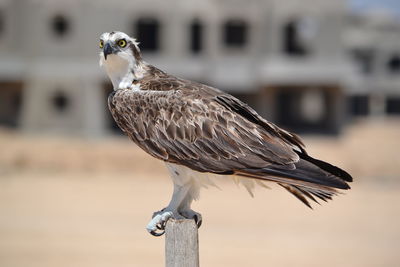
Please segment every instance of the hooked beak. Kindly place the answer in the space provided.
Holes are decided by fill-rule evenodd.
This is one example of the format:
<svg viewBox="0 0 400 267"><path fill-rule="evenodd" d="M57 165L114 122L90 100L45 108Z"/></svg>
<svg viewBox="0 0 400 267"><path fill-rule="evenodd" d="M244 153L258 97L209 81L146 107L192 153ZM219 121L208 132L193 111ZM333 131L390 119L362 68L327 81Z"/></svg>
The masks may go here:
<svg viewBox="0 0 400 267"><path fill-rule="evenodd" d="M105 60L107 60L107 56L110 54L112 54L116 52L114 48L108 43L106 43L103 49L103 52Z"/></svg>

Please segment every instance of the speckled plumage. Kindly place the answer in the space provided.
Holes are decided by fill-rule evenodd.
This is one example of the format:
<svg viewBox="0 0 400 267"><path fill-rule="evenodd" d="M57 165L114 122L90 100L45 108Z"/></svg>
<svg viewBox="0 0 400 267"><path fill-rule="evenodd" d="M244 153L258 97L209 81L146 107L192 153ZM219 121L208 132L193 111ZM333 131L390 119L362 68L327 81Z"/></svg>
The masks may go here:
<svg viewBox="0 0 400 267"><path fill-rule="evenodd" d="M232 96L212 87L186 80L177 78L149 65L146 73L142 79L133 83L140 84L140 90L118 90L112 93L109 98L109 108L118 125L135 143L152 156L165 161L186 166L200 172L210 172L220 174L235 174L241 176L278 182L292 193L304 200L304 196L310 197L312 193L323 199L329 198L335 191L332 187L344 189L349 188L342 178L350 179L346 173L340 178L314 166L317 175L322 175L321 179L316 179L315 174L310 177L294 177L296 172L296 164L313 170L313 165L302 159L300 155L307 155L301 141L297 136L282 129L260 117L256 112L247 105ZM293 171L292 177L285 177L284 173Z"/></svg>
<svg viewBox="0 0 400 267"><path fill-rule="evenodd" d="M325 201L337 193L337 189L349 189L347 182L351 182L352 178L348 173L335 166L309 156L300 138L296 135L280 128L264 119L246 104L230 95L210 86L172 76L143 61L136 41L122 32L102 34L107 47L100 56L100 62L105 66L110 77L113 81L114 89L108 99L109 108L114 119L123 132L142 149L154 157L166 162L174 183L174 193L170 204L155 216L146 229L157 236L156 230L162 228L168 218L181 216L197 218L201 215L190 209L190 203L197 198L202 174L213 174L238 177L252 195L253 184L263 184L259 181L268 181L277 183L294 195L305 204L310 207L308 200L316 201L320 199ZM127 46L119 49L116 44L122 38L127 39ZM106 61L107 54L110 60Z"/></svg>

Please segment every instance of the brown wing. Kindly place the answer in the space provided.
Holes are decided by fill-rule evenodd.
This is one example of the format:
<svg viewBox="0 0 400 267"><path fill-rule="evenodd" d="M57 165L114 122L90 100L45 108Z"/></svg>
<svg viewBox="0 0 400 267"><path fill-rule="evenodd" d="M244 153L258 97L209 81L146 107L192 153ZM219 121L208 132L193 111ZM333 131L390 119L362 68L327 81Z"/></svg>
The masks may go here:
<svg viewBox="0 0 400 267"><path fill-rule="evenodd" d="M308 205L305 196L315 201L312 195L324 200L329 199L336 193L335 188L345 189L349 188L345 181L351 181L351 176L342 170L332 165L312 158L308 156L301 141L297 136L279 128L273 124L260 117L255 111L237 99L218 90L204 85L167 76L156 79L144 79L140 81L141 90L118 90L112 93L109 98L109 107L114 118L119 126L134 142L151 155L162 160L183 165L201 172L211 172L221 174L235 174L246 177L277 182L301 200Z"/></svg>
<svg viewBox="0 0 400 267"><path fill-rule="evenodd" d="M216 101L215 97L210 95L205 98L200 91L188 90L144 91L118 90L110 98L110 109L118 125L131 139L152 156L167 161L184 165L195 170L203 172L226 173L233 173L235 169L258 168L263 168L272 164L289 165L298 161L299 157L289 144L265 130L258 125L227 109Z"/></svg>

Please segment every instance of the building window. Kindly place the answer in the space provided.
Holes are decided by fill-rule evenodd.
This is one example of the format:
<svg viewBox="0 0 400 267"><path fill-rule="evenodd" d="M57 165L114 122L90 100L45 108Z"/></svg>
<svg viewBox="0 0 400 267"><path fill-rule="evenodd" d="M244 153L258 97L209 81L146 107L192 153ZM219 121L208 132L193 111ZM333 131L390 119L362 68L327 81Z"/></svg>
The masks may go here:
<svg viewBox="0 0 400 267"><path fill-rule="evenodd" d="M355 49L350 52L350 53L356 63L360 73L367 74L371 74L373 71L373 67L374 63L375 55L374 51L371 49Z"/></svg>
<svg viewBox="0 0 400 267"><path fill-rule="evenodd" d="M400 115L400 97L388 97L386 101L386 112L387 114L396 115Z"/></svg>
<svg viewBox="0 0 400 267"><path fill-rule="evenodd" d="M63 37L69 33L71 26L69 21L65 16L61 15L57 15L53 17L51 21L51 29L54 35L59 37Z"/></svg>
<svg viewBox="0 0 400 267"><path fill-rule="evenodd" d="M336 113L340 111L335 108L335 94L329 87L312 87L314 88L299 86L277 87L277 92L275 96L276 106L275 114L277 123L290 130L297 132L310 132L331 133L335 133L337 130L334 118Z"/></svg>
<svg viewBox="0 0 400 267"><path fill-rule="evenodd" d="M234 47L241 48L245 46L247 41L247 36L248 26L246 22L242 20L238 19L231 19L226 22L223 27L224 29L224 42L226 46L230 47Z"/></svg>
<svg viewBox="0 0 400 267"><path fill-rule="evenodd" d="M10 127L17 127L19 123L20 112L23 105L23 83L19 81L13 82L0 82L0 125Z"/></svg>
<svg viewBox="0 0 400 267"><path fill-rule="evenodd" d="M301 21L297 20L298 19L294 19L285 24L283 30L283 50L286 54L294 56L302 56L307 55L309 51L308 50L304 41L302 37L301 26Z"/></svg>
<svg viewBox="0 0 400 267"><path fill-rule="evenodd" d="M135 27L136 31L136 35L135 35L137 39L140 44L140 49L145 52L154 52L158 50L159 50L159 43L160 25L158 20L154 18L141 18L136 22Z"/></svg>
<svg viewBox="0 0 400 267"><path fill-rule="evenodd" d="M63 91L59 90L53 96L51 100L53 108L58 112L61 113L63 113L67 111L70 105L70 99Z"/></svg>
<svg viewBox="0 0 400 267"><path fill-rule="evenodd" d="M198 20L194 20L190 25L190 48L191 52L196 53L194 54L201 52L203 48L203 27L202 23Z"/></svg>
<svg viewBox="0 0 400 267"><path fill-rule="evenodd" d="M365 116L369 114L369 97L366 95L353 95L355 96L350 96L348 99L349 110L352 115L359 116Z"/></svg>
<svg viewBox="0 0 400 267"><path fill-rule="evenodd" d="M396 74L400 72L400 56L398 55L394 55L388 60L387 65L387 67L391 74Z"/></svg>
<svg viewBox="0 0 400 267"><path fill-rule="evenodd" d="M322 121L326 116L324 93L325 92L317 88L311 88L306 90L301 94L300 99L300 113L302 119L307 123L318 123Z"/></svg>

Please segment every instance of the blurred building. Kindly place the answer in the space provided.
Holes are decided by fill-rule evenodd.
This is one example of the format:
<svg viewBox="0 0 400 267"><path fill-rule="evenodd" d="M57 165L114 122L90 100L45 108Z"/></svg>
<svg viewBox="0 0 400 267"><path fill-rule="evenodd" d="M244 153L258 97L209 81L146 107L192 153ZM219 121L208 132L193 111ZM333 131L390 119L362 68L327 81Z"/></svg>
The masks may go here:
<svg viewBox="0 0 400 267"><path fill-rule="evenodd" d="M364 14L352 15L347 23L344 40L347 51L354 67L354 72L351 76L353 82L349 86L350 96L350 103L351 113L355 115L365 115L378 116L396 114L400 114L400 25L399 21L385 11L380 10L376 10Z"/></svg>
<svg viewBox="0 0 400 267"><path fill-rule="evenodd" d="M145 60L172 74L212 85L235 95L248 103L269 119L294 131L338 132L351 115L399 113L400 55L399 24L385 14L375 14L360 16L350 14L345 0L247 0L176 0L170 1L150 0L81 0L0 0L0 124L18 127L27 131L59 132L92 136L108 133L115 127L107 111L106 100L108 94L112 89L108 79L98 65L98 37L104 31L121 30L138 38Z"/></svg>

